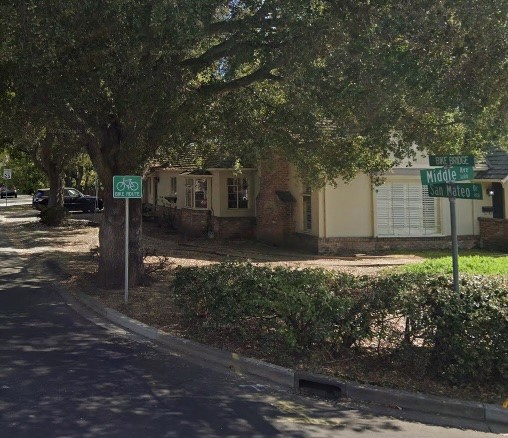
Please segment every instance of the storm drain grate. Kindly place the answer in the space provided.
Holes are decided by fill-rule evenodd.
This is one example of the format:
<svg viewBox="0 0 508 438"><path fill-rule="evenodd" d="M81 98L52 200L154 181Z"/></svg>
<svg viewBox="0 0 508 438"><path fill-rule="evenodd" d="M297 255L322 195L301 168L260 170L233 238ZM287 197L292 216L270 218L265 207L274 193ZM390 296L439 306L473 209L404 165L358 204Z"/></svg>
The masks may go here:
<svg viewBox="0 0 508 438"><path fill-rule="evenodd" d="M303 379L299 379L298 384L298 390L300 394L307 395L311 395L316 396L322 398L335 400L342 398L342 390L339 386L327 383L318 382L310 380Z"/></svg>

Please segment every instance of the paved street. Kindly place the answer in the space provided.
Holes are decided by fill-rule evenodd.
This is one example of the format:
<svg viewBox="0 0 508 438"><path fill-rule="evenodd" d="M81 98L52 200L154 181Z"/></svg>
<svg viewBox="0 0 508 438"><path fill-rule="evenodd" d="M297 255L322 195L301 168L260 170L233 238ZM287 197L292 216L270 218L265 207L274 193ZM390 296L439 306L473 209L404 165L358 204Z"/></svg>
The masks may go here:
<svg viewBox="0 0 508 438"><path fill-rule="evenodd" d="M67 305L52 285L50 273L46 278L34 278L29 267L29 260L23 258L11 247L4 232L0 232L0 437L211 437L215 436L368 437L483 437L491 434L425 425L375 415L348 405L333 405L299 397L269 386L264 381L255 381L196 365L97 319L93 314L79 314Z"/></svg>
<svg viewBox="0 0 508 438"><path fill-rule="evenodd" d="M10 197L6 198L1 198L0 201L0 209L16 205L26 205L31 204L32 200L32 196L30 195L25 195L19 194L17 198Z"/></svg>

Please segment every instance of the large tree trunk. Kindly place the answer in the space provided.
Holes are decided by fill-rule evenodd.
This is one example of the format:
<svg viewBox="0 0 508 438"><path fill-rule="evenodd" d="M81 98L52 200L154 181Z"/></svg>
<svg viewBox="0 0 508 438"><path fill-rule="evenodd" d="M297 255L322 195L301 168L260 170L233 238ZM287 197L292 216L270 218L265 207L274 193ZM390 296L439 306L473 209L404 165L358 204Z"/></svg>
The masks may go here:
<svg viewBox="0 0 508 438"><path fill-rule="evenodd" d="M63 184L62 173L54 163L50 163L45 166L48 177L50 189L48 200L48 207L63 206L64 202L63 189Z"/></svg>
<svg viewBox="0 0 508 438"><path fill-rule="evenodd" d="M63 165L60 158L55 158L53 152L54 137L48 135L41 143L40 151L35 153L35 158L48 177L50 191L48 199L48 207L63 206L64 201L63 190Z"/></svg>
<svg viewBox="0 0 508 438"><path fill-rule="evenodd" d="M87 148L95 169L104 188L103 196L104 204L104 215L99 234L99 263L98 278L101 286L108 288L120 287L124 284L125 254L125 199L113 199L113 176L135 174L140 162L130 158L122 144L122 134L120 126L115 121L103 127L102 131L103 137L99 140L91 138L87 144ZM142 204L140 199L129 199L129 284L133 286L140 284L144 278L143 250L142 245Z"/></svg>
<svg viewBox="0 0 508 438"><path fill-rule="evenodd" d="M99 265L99 280L101 285L108 288L122 287L124 285L125 253L125 199L113 199L112 195L111 182L105 189L105 208L103 214L103 219L99 233L100 252ZM141 199L129 199L129 271L129 284L133 286L142 283L144 275L141 214L142 210Z"/></svg>

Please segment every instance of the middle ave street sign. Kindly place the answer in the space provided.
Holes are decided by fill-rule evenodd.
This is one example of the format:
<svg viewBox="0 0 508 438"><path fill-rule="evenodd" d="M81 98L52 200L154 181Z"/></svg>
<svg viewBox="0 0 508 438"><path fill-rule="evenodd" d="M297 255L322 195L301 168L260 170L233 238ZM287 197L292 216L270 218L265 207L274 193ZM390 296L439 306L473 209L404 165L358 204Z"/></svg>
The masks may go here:
<svg viewBox="0 0 508 438"><path fill-rule="evenodd" d="M421 182L424 185L444 183L468 180L473 179L474 174L473 167L469 166L456 166L452 167L431 169L426 169L420 170Z"/></svg>

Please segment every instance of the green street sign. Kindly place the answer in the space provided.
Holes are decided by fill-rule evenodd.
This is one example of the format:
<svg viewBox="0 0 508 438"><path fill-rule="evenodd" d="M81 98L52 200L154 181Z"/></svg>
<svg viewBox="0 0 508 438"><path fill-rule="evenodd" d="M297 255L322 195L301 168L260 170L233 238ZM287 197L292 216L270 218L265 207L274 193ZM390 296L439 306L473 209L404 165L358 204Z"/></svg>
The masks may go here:
<svg viewBox="0 0 508 438"><path fill-rule="evenodd" d="M426 169L420 170L421 179L421 183L424 185L445 183L459 181L468 180L473 179L474 174L473 167L457 166L452 167L432 169Z"/></svg>
<svg viewBox="0 0 508 438"><path fill-rule="evenodd" d="M129 175L127 176L113 176L113 198L142 198L142 180L141 176L135 176Z"/></svg>
<svg viewBox="0 0 508 438"><path fill-rule="evenodd" d="M475 162L474 155L431 155L429 158L429 165L432 166L474 166Z"/></svg>
<svg viewBox="0 0 508 438"><path fill-rule="evenodd" d="M483 200L483 195L482 188L481 184L471 183L461 183L459 184L436 184L428 185L428 193L430 197L449 197L463 199L470 199Z"/></svg>

